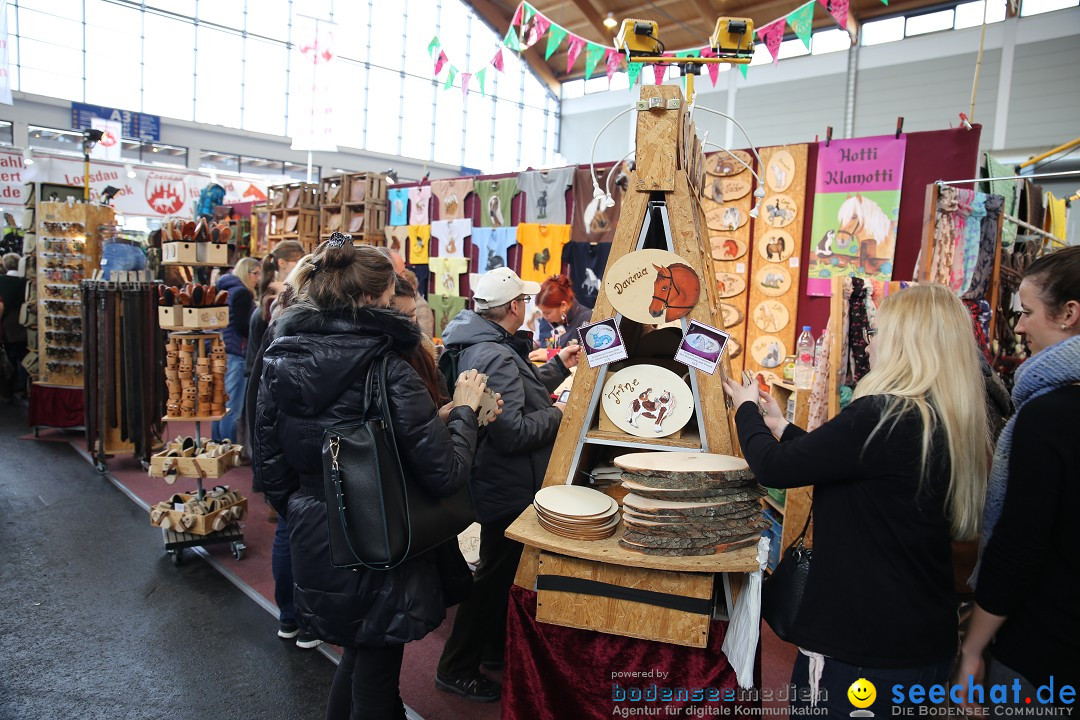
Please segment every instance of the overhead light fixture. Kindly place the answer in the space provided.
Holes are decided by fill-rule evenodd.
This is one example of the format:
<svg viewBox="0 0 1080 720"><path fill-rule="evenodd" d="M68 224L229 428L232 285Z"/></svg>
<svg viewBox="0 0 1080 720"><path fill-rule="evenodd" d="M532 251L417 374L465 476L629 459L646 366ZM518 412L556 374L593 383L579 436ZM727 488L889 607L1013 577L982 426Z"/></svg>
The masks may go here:
<svg viewBox="0 0 1080 720"><path fill-rule="evenodd" d="M116 195L121 192L121 189L110 185L105 188L101 193L102 199L102 204L108 206Z"/></svg>
<svg viewBox="0 0 1080 720"><path fill-rule="evenodd" d="M384 173L388 184L396 184L398 181L398 177L396 169L392 168L388 168Z"/></svg>
<svg viewBox="0 0 1080 720"><path fill-rule="evenodd" d="M613 12L608 11L606 18L603 21L603 25L610 30L614 29L618 24Z"/></svg>
<svg viewBox="0 0 1080 720"><path fill-rule="evenodd" d="M136 178L137 175L134 169L132 164L128 163L124 165L127 177L132 179Z"/></svg>
<svg viewBox="0 0 1080 720"><path fill-rule="evenodd" d="M31 154L31 150L28 148L24 149L22 154L23 160L23 165L28 166L34 164L34 160Z"/></svg>

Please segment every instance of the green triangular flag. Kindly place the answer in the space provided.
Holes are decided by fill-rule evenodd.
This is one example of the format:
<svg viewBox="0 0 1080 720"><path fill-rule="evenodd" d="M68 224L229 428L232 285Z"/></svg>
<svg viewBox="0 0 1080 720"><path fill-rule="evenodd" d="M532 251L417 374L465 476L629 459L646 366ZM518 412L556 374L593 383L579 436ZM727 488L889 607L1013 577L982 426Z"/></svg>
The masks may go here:
<svg viewBox="0 0 1080 720"><path fill-rule="evenodd" d="M565 38L567 34L566 30L558 25L552 24L549 29L548 34L548 38L545 55L545 60L548 60Z"/></svg>
<svg viewBox="0 0 1080 720"><path fill-rule="evenodd" d="M531 5L527 3L523 3L523 7L522 26L525 26L533 16L536 11Z"/></svg>
<svg viewBox="0 0 1080 720"><path fill-rule="evenodd" d="M480 91L482 96L486 96L485 84L487 67L485 66L474 75L474 79L479 83Z"/></svg>
<svg viewBox="0 0 1080 720"><path fill-rule="evenodd" d="M503 43L507 48L516 52L520 52L522 48L521 47L520 39L517 28L511 26L508 30L503 42Z"/></svg>
<svg viewBox="0 0 1080 720"><path fill-rule="evenodd" d="M591 75L602 58L606 49L604 46L589 42L586 48L586 71L585 78L589 79Z"/></svg>
<svg viewBox="0 0 1080 720"><path fill-rule="evenodd" d="M748 67L749 63L745 63L737 65L739 71L745 80L747 77Z"/></svg>
<svg viewBox="0 0 1080 720"><path fill-rule="evenodd" d="M429 56L431 56L442 46L437 35L432 39L427 48Z"/></svg>
<svg viewBox="0 0 1080 720"><path fill-rule="evenodd" d="M676 57L683 58L697 57L701 57L701 49L700 48L696 49L683 51L676 53Z"/></svg>
<svg viewBox="0 0 1080 720"><path fill-rule="evenodd" d="M452 87L455 79L459 71L452 65L450 65L445 83L444 84L443 89L446 90Z"/></svg>
<svg viewBox="0 0 1080 720"><path fill-rule="evenodd" d="M641 62L629 62L628 60L627 71L630 88L633 89L636 85L643 66Z"/></svg>
<svg viewBox="0 0 1080 720"><path fill-rule="evenodd" d="M812 0L787 15L786 19L791 28L808 49L810 48L810 40L812 32L813 17L816 0Z"/></svg>

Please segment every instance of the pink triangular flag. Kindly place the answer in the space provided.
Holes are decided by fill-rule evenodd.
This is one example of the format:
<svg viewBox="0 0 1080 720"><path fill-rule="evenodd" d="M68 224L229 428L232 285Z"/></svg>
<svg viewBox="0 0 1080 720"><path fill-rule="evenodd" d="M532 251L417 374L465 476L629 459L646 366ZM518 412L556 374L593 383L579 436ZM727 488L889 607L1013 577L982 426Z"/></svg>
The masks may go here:
<svg viewBox="0 0 1080 720"><path fill-rule="evenodd" d="M653 67L655 85L662 85L667 74L669 66L661 64L654 64Z"/></svg>
<svg viewBox="0 0 1080 720"><path fill-rule="evenodd" d="M755 30L755 33L760 40L764 42L773 59L774 66L778 63L778 54L784 33L786 20L781 18Z"/></svg>
<svg viewBox="0 0 1080 720"><path fill-rule="evenodd" d="M529 27L527 42L525 47L530 47L546 34L551 24L547 18L538 12L533 16L530 28Z"/></svg>
<svg viewBox="0 0 1080 720"><path fill-rule="evenodd" d="M524 3L520 3L517 7L515 13L511 22L512 26L516 26L520 25L521 21Z"/></svg>
<svg viewBox="0 0 1080 720"><path fill-rule="evenodd" d="M843 29L847 29L847 20L849 8L849 0L818 0L821 5L826 8L830 14Z"/></svg>
<svg viewBox="0 0 1080 720"><path fill-rule="evenodd" d="M715 87L718 81L719 69L720 71L719 64L715 63L711 63L706 66L708 71L712 86ZM715 57L715 54L710 47L705 47L701 49L701 57Z"/></svg>
<svg viewBox="0 0 1080 720"><path fill-rule="evenodd" d="M497 50L496 54L492 59L490 63L498 72L503 72L504 66L504 62L502 49L501 45Z"/></svg>
<svg viewBox="0 0 1080 720"><path fill-rule="evenodd" d="M472 73L460 73L461 85L462 90L463 98L467 98L468 88L469 82L473 75Z"/></svg>
<svg viewBox="0 0 1080 720"><path fill-rule="evenodd" d="M570 36L567 54L567 73L570 73L576 60L586 45L586 41L582 38L572 34Z"/></svg>
<svg viewBox="0 0 1080 720"><path fill-rule="evenodd" d="M619 70L621 63L621 55L615 49L607 49L605 53L606 74L609 81L609 86L615 72Z"/></svg>
<svg viewBox="0 0 1080 720"><path fill-rule="evenodd" d="M440 74L441 70L448 61L448 57L444 51L440 51L440 53L435 63L435 74L436 76Z"/></svg>

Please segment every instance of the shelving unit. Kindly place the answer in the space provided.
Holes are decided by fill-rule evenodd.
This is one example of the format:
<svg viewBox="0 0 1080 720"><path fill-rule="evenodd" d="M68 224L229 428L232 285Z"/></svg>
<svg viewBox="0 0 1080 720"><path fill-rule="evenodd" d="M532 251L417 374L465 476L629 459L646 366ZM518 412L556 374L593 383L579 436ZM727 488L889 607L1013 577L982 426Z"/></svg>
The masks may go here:
<svg viewBox="0 0 1080 720"><path fill-rule="evenodd" d="M771 508L780 523L782 529L779 539L780 543L779 550L780 554L795 541L802 529L811 510L813 495L813 487L803 487L784 490L766 488L768 494L762 499L763 507ZM807 426L811 389L797 389L792 383L771 381L771 393L776 400L788 421L803 428ZM813 527L812 521L804 542L808 546L812 546ZM776 548L772 548L773 556L778 557Z"/></svg>
<svg viewBox="0 0 1080 720"><path fill-rule="evenodd" d="M252 256L261 257L270 252L270 245L269 236L271 212L268 204L253 205L252 211L249 250Z"/></svg>
<svg viewBox="0 0 1080 720"><path fill-rule="evenodd" d="M385 244L384 230L387 220L387 185L386 176L378 173L355 173L344 176L342 230L353 236L354 240L372 245L381 246Z"/></svg>
<svg viewBox="0 0 1080 720"><path fill-rule="evenodd" d="M343 231L344 225L344 184L346 175L334 175L322 179L320 195L320 240L328 240L333 232Z"/></svg>
<svg viewBox="0 0 1080 720"><path fill-rule="evenodd" d="M295 240L301 243L307 251L313 250L319 241L319 205L320 189L317 183L293 183L269 187L270 222L268 235L269 243L268 251L272 250L277 243L283 240Z"/></svg>

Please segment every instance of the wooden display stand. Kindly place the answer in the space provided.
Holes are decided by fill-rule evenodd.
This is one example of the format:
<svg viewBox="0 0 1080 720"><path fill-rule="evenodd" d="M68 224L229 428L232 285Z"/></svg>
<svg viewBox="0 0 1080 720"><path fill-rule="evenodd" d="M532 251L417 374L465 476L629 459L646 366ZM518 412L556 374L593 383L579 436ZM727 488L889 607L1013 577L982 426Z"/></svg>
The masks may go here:
<svg viewBox="0 0 1080 720"><path fill-rule="evenodd" d="M323 178L321 182L320 201L320 238L324 241L330 238L333 233L344 230L344 192L345 175L337 175Z"/></svg>
<svg viewBox="0 0 1080 720"><path fill-rule="evenodd" d="M782 518L782 533L779 539L781 553L793 543L801 531L810 513L813 495L813 486L789 488L778 493L771 490L762 501ZM787 420L801 428L807 428L811 390L798 389L790 383L773 381L771 385L771 393L777 401ZM812 546L812 523L805 540L806 546Z"/></svg>
<svg viewBox="0 0 1080 720"><path fill-rule="evenodd" d="M265 256L270 250L269 234L271 213L269 205L265 204L260 204L252 206L250 245L250 254L254 257Z"/></svg>
<svg viewBox="0 0 1080 720"><path fill-rule="evenodd" d="M540 590L537 618L544 622L696 647L708 645L708 623L715 611L715 597L723 595L729 615L745 574L757 569L756 548L752 547L707 556L681 557L645 555L619 546L622 525L614 538L586 543L555 536L540 527L531 506L507 529L507 536L526 545L514 583L529 590L537 586L538 576L550 575L593 580L625 588L648 588L704 600L713 610L705 614L660 609L655 605L603 596ZM636 173L631 174L607 267L648 244L678 254L702 279L715 277L704 214L697 198L701 191L704 158L680 88L673 86L644 86L638 106ZM695 400L695 414L682 438L642 438L619 432L601 431L597 425L599 400L609 367L590 368L582 356L545 477L544 486L576 483L612 446L630 452L646 450L734 454L731 419L724 409L721 371L711 375L687 367ZM616 318L632 360L646 328L616 312L604 284L600 289L592 319ZM684 332L690 319L723 328L719 295L715 282L702 282L699 300L681 321Z"/></svg>
<svg viewBox="0 0 1080 720"><path fill-rule="evenodd" d="M378 173L355 173L344 176L343 199L342 232L352 235L355 241L377 246L385 245L384 229L387 223L387 183L386 176Z"/></svg>
<svg viewBox="0 0 1080 720"><path fill-rule="evenodd" d="M319 242L319 203L320 189L317 183L292 183L285 185L269 187L270 225L269 233L270 251L279 242L285 240L294 240L300 242L308 252L312 251Z"/></svg>

